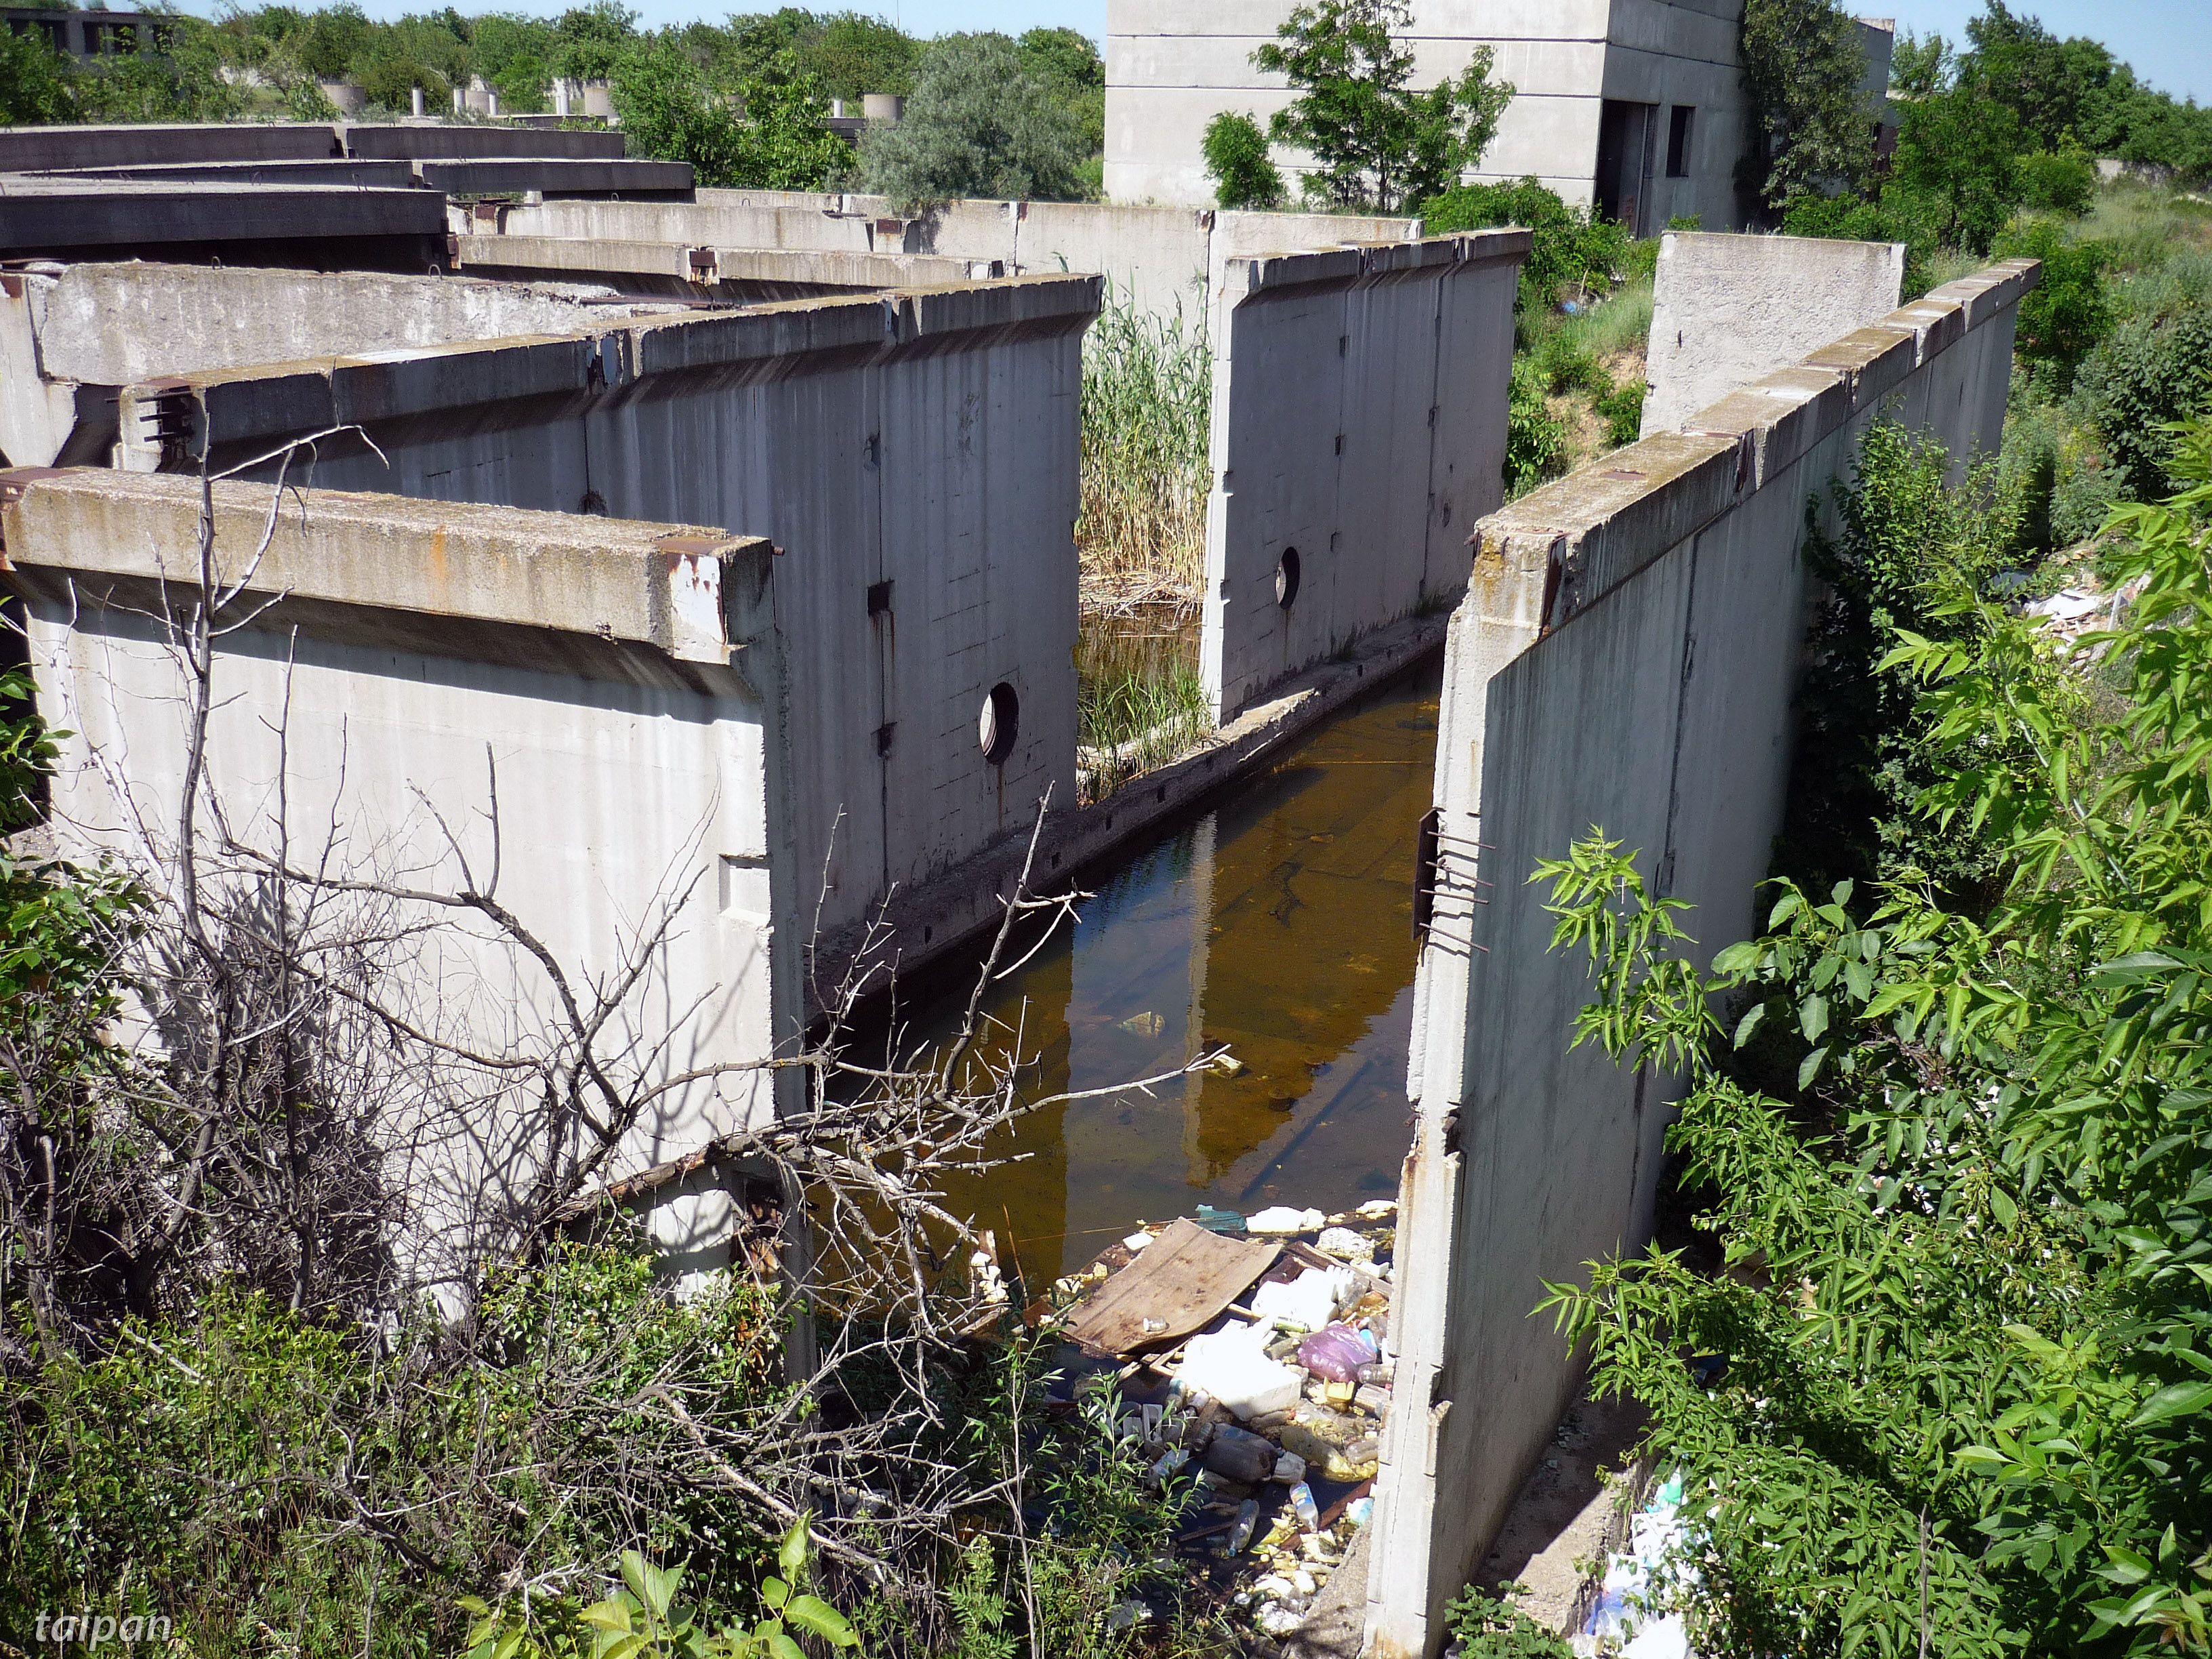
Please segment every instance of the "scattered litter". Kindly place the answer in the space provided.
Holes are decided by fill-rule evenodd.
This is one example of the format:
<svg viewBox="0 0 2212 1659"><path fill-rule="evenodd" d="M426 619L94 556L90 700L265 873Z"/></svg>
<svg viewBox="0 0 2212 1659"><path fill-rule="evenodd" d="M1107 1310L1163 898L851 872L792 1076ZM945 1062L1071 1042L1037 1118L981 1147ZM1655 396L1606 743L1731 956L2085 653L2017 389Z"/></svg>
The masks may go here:
<svg viewBox="0 0 2212 1659"><path fill-rule="evenodd" d="M1186 1389L1202 1389L1237 1418L1248 1419L1294 1404L1299 1397L1303 1374L1267 1357L1264 1350L1270 1331L1267 1326L1255 1324L1193 1338L1187 1346L1179 1377Z"/></svg>
<svg viewBox="0 0 2212 1659"><path fill-rule="evenodd" d="M1133 1034L1149 1038L1157 1038L1164 1028L1165 1022L1163 1017L1156 1012L1146 1011L1121 1022L1121 1028Z"/></svg>
<svg viewBox="0 0 2212 1659"><path fill-rule="evenodd" d="M1377 1199L1342 1214L1281 1204L1249 1216L1208 1205L1161 1228L1141 1228L1107 1249L1092 1268L1066 1275L1031 1312L1032 1320L1051 1320L1090 1357L1076 1389L1117 1389L1115 1430L1142 1461L1150 1486L1172 1510L1176 1552L1200 1597L1279 1641L1296 1633L1372 1511L1371 1492L1394 1375L1389 1322L1397 1205ZM1152 1616L1142 1603L1121 1602L1108 1618L1140 1623Z"/></svg>
<svg viewBox="0 0 2212 1659"><path fill-rule="evenodd" d="M1311 1330L1327 1324L1352 1286L1352 1276L1346 1270L1310 1268L1291 1283L1273 1281L1261 1285L1251 1304L1255 1315Z"/></svg>
<svg viewBox="0 0 2212 1659"><path fill-rule="evenodd" d="M1328 1219L1322 1211L1310 1209L1301 1210L1285 1206L1275 1206L1248 1217L1245 1231L1258 1236L1291 1236L1320 1230Z"/></svg>
<svg viewBox="0 0 2212 1659"><path fill-rule="evenodd" d="M1119 1632L1151 1620L1154 1615L1152 1608L1144 1601L1133 1599L1121 1602L1110 1610L1107 1616L1106 1626L1109 1632Z"/></svg>

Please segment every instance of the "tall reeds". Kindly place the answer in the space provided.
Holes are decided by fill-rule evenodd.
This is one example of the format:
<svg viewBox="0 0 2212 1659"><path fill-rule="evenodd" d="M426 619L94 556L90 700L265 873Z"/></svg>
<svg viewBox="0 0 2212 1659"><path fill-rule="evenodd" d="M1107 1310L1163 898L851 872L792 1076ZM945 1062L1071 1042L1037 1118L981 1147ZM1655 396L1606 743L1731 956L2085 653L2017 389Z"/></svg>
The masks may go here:
<svg viewBox="0 0 2212 1659"><path fill-rule="evenodd" d="M1195 603L1202 588L1212 362L1204 325L1144 313L1109 289L1105 308L1085 337L1083 352L1081 503L1077 531L1086 607L1099 608L1153 599Z"/></svg>

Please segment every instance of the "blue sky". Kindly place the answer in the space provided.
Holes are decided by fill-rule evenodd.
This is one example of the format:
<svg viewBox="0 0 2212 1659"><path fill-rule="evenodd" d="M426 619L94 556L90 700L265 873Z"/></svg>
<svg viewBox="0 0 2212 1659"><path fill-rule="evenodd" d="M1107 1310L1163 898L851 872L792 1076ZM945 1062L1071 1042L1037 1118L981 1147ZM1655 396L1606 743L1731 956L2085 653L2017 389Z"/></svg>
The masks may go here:
<svg viewBox="0 0 2212 1659"><path fill-rule="evenodd" d="M2150 83L2174 94L2212 103L2212 21L2205 0L2012 0L2015 11L2039 16L2046 27L2061 35L2086 34L2101 40ZM1103 41L1106 0L794 0L820 10L848 6L881 12L920 35L960 29L997 28L1016 33L1038 24L1070 26ZM1895 12L1900 28L1962 38L1966 20L1981 11L1980 0L1855 0L1854 8L1871 15ZM732 10L771 9L781 0L630 0L650 25L705 17L718 21ZM556 14L568 0L455 0L464 13L501 5L530 13ZM368 0L367 9L379 16L431 9L441 0ZM207 0L198 0L194 9L210 10Z"/></svg>

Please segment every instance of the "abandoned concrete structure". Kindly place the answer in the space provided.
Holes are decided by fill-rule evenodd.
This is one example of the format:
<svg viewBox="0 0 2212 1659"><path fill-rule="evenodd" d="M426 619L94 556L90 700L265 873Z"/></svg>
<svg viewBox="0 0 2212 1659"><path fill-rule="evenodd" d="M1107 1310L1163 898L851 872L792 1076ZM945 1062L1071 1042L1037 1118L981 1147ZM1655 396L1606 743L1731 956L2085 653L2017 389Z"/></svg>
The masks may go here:
<svg viewBox="0 0 2212 1659"><path fill-rule="evenodd" d="M622 302L610 291L393 275L323 274L229 267L131 263L38 264L0 278L0 460L15 466L110 465L119 436L116 399L122 386L190 371L343 356L471 340L553 332L666 308Z"/></svg>
<svg viewBox="0 0 2212 1659"><path fill-rule="evenodd" d="M1406 41L1415 53L1419 86L1463 73L1478 46L1494 52L1493 77L1517 88L1475 179L1536 178L1571 203L1586 204L1650 236L1677 217L1696 216L1708 230L1735 228L1745 222L1733 174L1747 138L1737 55L1743 0L1415 0ZM1263 124L1292 96L1284 81L1253 69L1249 57L1290 15L1289 0L1249 0L1197 8L1169 0L1109 0L1105 191L1117 203L1208 204L1214 199L1200 149L1206 124L1222 111L1252 113ZM1878 120L1887 84L1893 26L1864 21L1860 33L1869 58L1869 120ZM1305 158L1280 157L1295 172Z"/></svg>
<svg viewBox="0 0 2212 1659"><path fill-rule="evenodd" d="M1409 1263L1393 1305L1399 1407L1384 1432L1369 1585L1369 1651L1384 1659L1435 1653L1445 1605L1474 1571L1578 1381L1576 1360L1529 1324L1540 1278L1559 1279L1648 1238L1672 1079L1615 1067L1595 1047L1567 1052L1574 1012L1590 995L1583 960L1547 952L1552 923L1528 873L1595 825L1633 850L1658 894L1691 902L1699 960L1750 933L1789 774L1792 690L1803 637L1808 580L1801 551L1807 501L1848 470L1853 442L1873 422L1892 421L1942 441L1958 466L2000 439L2019 304L2040 268L2022 259L1948 285L1488 518L1476 530L1474 580L1451 623L1438 746L1433 920L1419 961L1410 1090L1419 1123L1401 1184L1398 1259Z"/></svg>
<svg viewBox="0 0 2212 1659"><path fill-rule="evenodd" d="M798 1027L804 873L794 862L789 712L770 544L711 529L313 491L276 505L265 484L214 485L216 554L252 624L223 637L207 749L208 775L230 832L259 854L347 879L459 886L464 853L561 961L611 965L664 905L676 912L645 994L623 1011L666 1076L764 1059ZM199 482L107 471L0 472L0 524L9 584L24 601L42 711L67 734L53 781L52 825L68 846L160 861L173 855L190 737L185 663L164 622L197 602ZM492 931L461 925L425 933L416 982L436 988L404 1012L448 1042L507 1041L549 1012L552 986ZM461 1225L484 1186L526 1182L544 1155L510 1124L487 1120L475 1136L425 1139L401 1173L417 1199L434 1278L438 1238ZM799 1074L747 1073L671 1089L623 1148L626 1167L652 1164L792 1104ZM725 1194L685 1192L653 1214L657 1236L688 1265L707 1265L727 1235ZM497 827L489 823L490 766L496 768ZM252 556L273 516L275 533L257 567Z"/></svg>

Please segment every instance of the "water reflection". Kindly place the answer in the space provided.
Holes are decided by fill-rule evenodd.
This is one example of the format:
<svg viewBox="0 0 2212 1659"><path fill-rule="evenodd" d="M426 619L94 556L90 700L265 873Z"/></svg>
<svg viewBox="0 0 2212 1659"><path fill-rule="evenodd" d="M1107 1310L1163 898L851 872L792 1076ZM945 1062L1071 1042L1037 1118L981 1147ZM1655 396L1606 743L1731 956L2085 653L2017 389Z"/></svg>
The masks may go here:
<svg viewBox="0 0 2212 1659"><path fill-rule="evenodd" d="M1022 1049L1042 1051L1031 1092L1100 1086L1172 1067L1206 1046L1228 1043L1246 1071L1184 1079L1152 1098L1133 1092L1067 1106L1026 1120L1012 1139L1029 1160L952 1193L952 1206L1011 1234L1030 1275L1070 1270L1139 1221L1190 1212L1200 1200L1243 1210L1287 1201L1337 1210L1376 1195L1394 1195L1408 1134L1405 1083L1414 963L1410 903L1417 823L1430 799L1441 666L1432 665L1356 704L1205 816L1097 878L1073 936L1057 939L994 996L992 1013L1023 1031ZM909 1032L949 1030L967 988L957 967L906 1010Z"/></svg>

